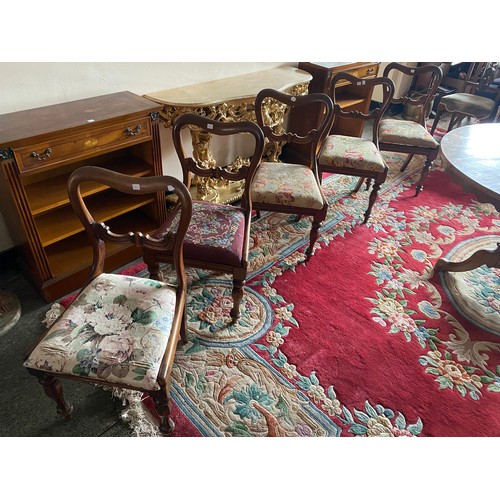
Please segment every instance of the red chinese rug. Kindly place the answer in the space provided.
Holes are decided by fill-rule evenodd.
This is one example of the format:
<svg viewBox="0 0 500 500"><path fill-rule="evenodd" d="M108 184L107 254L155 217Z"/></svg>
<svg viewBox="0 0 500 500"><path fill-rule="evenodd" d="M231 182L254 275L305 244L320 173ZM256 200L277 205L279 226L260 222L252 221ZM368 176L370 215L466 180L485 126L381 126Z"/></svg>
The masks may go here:
<svg viewBox="0 0 500 500"><path fill-rule="evenodd" d="M384 154L390 166L390 174L374 207L369 223L360 225L369 193L350 194L357 178L330 175L322 184L331 205L311 262L304 264L304 250L308 240L310 221L279 214L265 214L253 224L250 272L237 325L230 325L231 277L198 270L189 270L188 324L190 342L179 345L172 377L173 417L177 425L173 436L500 436L500 270L483 267L454 279L432 272L436 259L471 253L479 240L489 239L493 248L500 239L500 217L492 205L480 203L454 183L438 168L431 172L419 197L413 197L422 162L415 157L405 173L398 172L403 156ZM153 406L137 393L126 393L128 405L122 414L138 435L155 435ZM143 263L124 272L146 274Z"/></svg>

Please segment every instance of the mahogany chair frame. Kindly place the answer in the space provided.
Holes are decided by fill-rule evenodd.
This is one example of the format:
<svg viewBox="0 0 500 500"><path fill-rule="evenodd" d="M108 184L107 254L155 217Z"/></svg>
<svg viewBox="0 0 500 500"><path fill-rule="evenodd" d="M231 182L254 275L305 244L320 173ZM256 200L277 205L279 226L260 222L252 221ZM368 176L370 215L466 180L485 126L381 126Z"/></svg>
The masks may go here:
<svg viewBox="0 0 500 500"><path fill-rule="evenodd" d="M485 116L481 114L478 110L474 113L469 110L468 112L452 111L448 127L447 132L460 125L465 118L472 116L482 123L486 123L494 121L496 117L500 103L500 87L492 85L494 76L495 66L490 63L480 62L472 63L458 92L443 97L439 102L431 130L431 134L434 134L436 128L442 116L443 112L448 111L446 102L454 96L466 94L477 95L479 100L488 99L492 101L492 108L489 114Z"/></svg>
<svg viewBox="0 0 500 500"><path fill-rule="evenodd" d="M165 332L169 337L161 362L157 378L159 390L145 391L152 399L160 419L160 432L165 435L171 434L174 428L174 424L170 417L171 410L170 389L170 375L179 338L186 343L185 318L187 282L182 252L183 240L191 218L192 208L191 196L183 183L174 177L166 176L134 177L96 166L84 166L75 170L68 179L68 193L70 204L82 223L92 243L93 261L90 273L80 292L93 280L103 273L106 249L105 242L120 243L129 242L143 249L169 249L174 256L174 264L177 282L175 311L170 332ZM81 193L80 184L89 181L99 183L129 195L140 195L156 193L164 197L166 193L176 195L181 212L180 219L176 232L166 231L161 238L154 238L139 231L133 231L123 234L113 233L105 223L94 220ZM32 368L28 368L29 372L37 378L48 396L56 402L58 414L68 419L72 416L73 406L65 400L61 383L57 378L63 378L81 381L88 383L135 390L142 390L122 383L67 374L61 374ZM46 337L50 330L50 327L25 354L25 361L38 343Z"/></svg>
<svg viewBox="0 0 500 500"><path fill-rule="evenodd" d="M341 72L334 75L329 82L329 95L332 96L334 106L333 115L334 113L333 125L336 119L344 118L354 120L372 121L373 130L371 140L375 146L379 149L378 129L380 122L392 100L394 92L394 84L392 80L386 77L367 78L359 78L347 72ZM360 177L359 181L352 192L357 192L366 178L368 189L373 179L373 186L370 194L368 207L364 214L363 224L368 221L380 187L386 180L388 168L384 161L385 168L382 172L370 171L361 168L357 169L352 166L346 166L338 167L318 161L318 165L320 180L322 183L322 177L325 172L329 173ZM373 90L379 86L382 90L382 99L381 104L365 113L355 110L343 109L337 100L336 95L336 91L347 84L365 87L368 95L372 95Z"/></svg>
<svg viewBox="0 0 500 500"><path fill-rule="evenodd" d="M190 254L190 247L185 244L184 251L185 266L233 274L233 287L232 292L233 306L230 313L233 324L240 317L240 305L243 295L243 288L246 282L252 210L251 189L252 180L259 165L264 151L265 142L261 129L254 123L248 121L234 122L221 122L191 113L184 115L180 115L174 122L172 130L173 143L182 167L184 184L190 189L193 175L205 178L224 179L230 181L243 181L244 187L239 207L233 208L244 212L244 222L245 226L242 256L238 265L211 261L209 255L205 258L195 257ZM255 143L248 165L244 164L236 169L230 165L223 165L209 166L199 158L194 158L186 152L181 134L184 129L199 129L214 135L223 136L234 136L244 134L253 136ZM172 255L168 252L158 251L158 249L147 249L144 254L144 260L148 267L151 277L161 280L162 276L159 264L163 262L168 263L172 261ZM200 202L194 201L193 206L193 211L197 210ZM217 202L202 202L218 204Z"/></svg>
<svg viewBox="0 0 500 500"><path fill-rule="evenodd" d="M320 209L308 208L291 205L264 203L253 201L253 206L259 215L261 210L265 211L296 214L299 219L303 216L312 216L312 222L309 244L305 252L306 258L304 262L308 262L313 252L314 245L317 239L319 230L327 215L328 203L324 195L319 177L317 160L320 148L332 125L333 119L333 102L327 94L321 93L315 93L297 96L286 94L274 89L265 88L258 93L255 100L255 111L257 123L263 131L266 138L273 145L280 145L292 143L308 145L309 149L304 165L311 169L321 194L323 204ZM315 128L306 131L300 130L288 130L284 127L277 128L270 125L267 118L269 109L265 102L270 99L286 107L286 114L292 109L296 110L298 115L314 113L317 118Z"/></svg>
<svg viewBox="0 0 500 500"><path fill-rule="evenodd" d="M443 78L443 73L440 67L435 65L428 65L417 67L410 67L394 62L386 66L383 72L383 76L390 78L391 71L400 72L408 76L417 77L425 74L428 78L428 87L420 92L422 94L417 97L412 97L408 95L403 95L397 98L393 96L392 104L412 105L420 107L421 111L418 115L418 123L426 129L426 121L425 110L430 109L430 105ZM428 148L420 146L401 144L397 144L379 141L379 149L382 151L404 153L408 155L400 169L401 173L405 170L415 154L425 156L426 159L422 169L420 178L417 184L415 195L416 197L422 191L424 182L429 172L433 162L437 158L439 151L439 147Z"/></svg>

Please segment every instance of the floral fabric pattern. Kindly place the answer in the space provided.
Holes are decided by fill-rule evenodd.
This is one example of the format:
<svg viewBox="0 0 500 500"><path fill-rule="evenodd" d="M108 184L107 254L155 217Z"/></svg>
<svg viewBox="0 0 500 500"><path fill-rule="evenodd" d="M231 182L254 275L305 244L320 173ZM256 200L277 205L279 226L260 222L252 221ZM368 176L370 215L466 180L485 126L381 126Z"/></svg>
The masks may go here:
<svg viewBox="0 0 500 500"><path fill-rule="evenodd" d="M379 141L384 143L399 144L429 148L437 148L439 144L428 131L425 127L415 122L408 120L391 119L387 118L380 121L379 132Z"/></svg>
<svg viewBox="0 0 500 500"><path fill-rule="evenodd" d="M83 376L96 381L102 380L117 382L148 390L156 390L160 388L156 379L163 354L169 338L176 301L176 290L164 283L148 279L112 274L101 274L88 285L75 300L70 308L53 324L45 337L30 354L23 366L45 371Z"/></svg>
<svg viewBox="0 0 500 500"><path fill-rule="evenodd" d="M241 208L233 206L200 201L193 201L193 207L192 218L184 241L183 252L186 259L199 259L239 266L242 260L245 229L245 213ZM173 222L175 228L178 223L178 215Z"/></svg>
<svg viewBox="0 0 500 500"><path fill-rule="evenodd" d="M304 208L321 209L324 203L318 183L311 169L306 166L302 165L283 163L262 162L257 171L252 186L252 200L253 202L302 207Z"/></svg>
<svg viewBox="0 0 500 500"><path fill-rule="evenodd" d="M375 172L383 172L386 168L383 158L378 149L372 141L356 137L343 136L337 135L331 135L326 139L319 156L318 162L323 165L331 165L335 167L344 167L360 169Z"/></svg>

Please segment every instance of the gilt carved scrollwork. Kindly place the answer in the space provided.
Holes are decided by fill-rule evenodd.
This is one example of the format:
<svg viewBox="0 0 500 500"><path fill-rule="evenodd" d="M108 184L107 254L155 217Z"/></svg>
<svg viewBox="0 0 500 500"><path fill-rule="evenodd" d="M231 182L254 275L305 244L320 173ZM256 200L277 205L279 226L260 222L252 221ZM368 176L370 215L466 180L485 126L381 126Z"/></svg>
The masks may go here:
<svg viewBox="0 0 500 500"><path fill-rule="evenodd" d="M254 99L247 99L220 103L208 106L177 106L164 104L160 114L160 120L164 127L171 128L175 119L182 114L193 113L214 120L226 122L250 121L256 123ZM224 200L229 203L240 199L243 188L243 181L229 181L225 179L211 179L200 176L194 176L192 184L196 189L196 198L206 201L215 201L220 200L221 191L229 191ZM193 148L193 155L196 161L208 168L213 168L216 163L210 149L210 134L206 131L198 129L190 129ZM283 127L283 122L287 111L286 106L276 102L269 102L269 106L266 112L266 123L277 130ZM267 142L264 153L264 158L269 161L277 161L283 144L272 144ZM308 90L308 82L290 85L284 92L295 96L307 94ZM225 168L239 169L241 165L249 165L249 159L238 158Z"/></svg>

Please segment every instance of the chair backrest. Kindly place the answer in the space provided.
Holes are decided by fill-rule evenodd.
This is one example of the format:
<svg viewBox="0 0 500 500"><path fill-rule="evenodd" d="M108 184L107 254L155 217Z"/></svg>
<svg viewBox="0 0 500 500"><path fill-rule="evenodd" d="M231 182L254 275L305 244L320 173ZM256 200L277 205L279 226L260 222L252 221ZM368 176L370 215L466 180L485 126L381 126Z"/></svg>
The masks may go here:
<svg viewBox="0 0 500 500"><path fill-rule="evenodd" d="M200 177L206 178L223 179L229 181L244 181L244 189L241 200L241 207L246 210L251 210L251 198L250 193L252 181L256 171L261 162L265 143L263 132L256 124L248 121L234 122L220 122L192 113L181 115L174 120L172 131L173 143L182 168L184 183L189 189L193 174ZM224 136L244 136L250 134L254 140L254 145L249 159L238 156L229 164L219 165L208 149L211 135ZM192 154L187 154L181 132L187 127L193 135L193 147ZM195 145L204 143L204 147L196 149Z"/></svg>
<svg viewBox="0 0 500 500"><path fill-rule="evenodd" d="M367 78L359 78L349 73L341 72L333 75L329 83L329 95L332 96L334 107L334 125L336 118L344 118L356 120L373 121L373 128L372 141L378 146L378 128L380 122L392 100L395 89L393 81L389 78L385 77ZM366 113L347 107L341 107L345 102L345 89L345 85L351 85L363 88L367 95L372 95L373 90L379 86L382 90L382 100L379 105L370 110ZM337 97L337 90L342 88L342 96Z"/></svg>
<svg viewBox="0 0 500 500"><path fill-rule="evenodd" d="M179 180L170 176L135 177L126 175L97 166L84 166L73 171L68 180L68 195L71 206L80 219L92 243L93 251L93 263L88 282L103 272L105 256L105 242L123 243L130 242L143 249L162 250L172 252L176 272L178 288L186 288L186 279L182 251L183 241L192 216L192 202L190 194L185 185ZM164 197L171 194L176 195L180 213L179 225L173 231L163 232L161 238L154 238L139 231L132 231L125 233L114 233L110 227L103 221L95 221L86 201L91 197L82 196L81 184L89 181L107 186L122 193L141 196L152 194L158 194ZM157 221L159 226L165 221ZM152 235L157 227L150 231Z"/></svg>
<svg viewBox="0 0 500 500"><path fill-rule="evenodd" d="M443 73L440 67L436 65L428 65L417 67L410 67L394 62L386 66L383 72L383 76L391 79L391 72L400 72L406 75L416 77L423 77L419 79L426 82L423 88L419 88L417 92L402 96L398 98L393 97L392 104L399 104L415 106L420 108L423 112L418 113L417 121L425 127L426 111L430 111L431 106L437 90L443 78Z"/></svg>
<svg viewBox="0 0 500 500"><path fill-rule="evenodd" d="M315 93L298 96L283 93L273 89L265 88L258 93L255 100L255 111L257 123L263 131L266 138L271 144L277 146L274 150L280 150L282 145L286 143L304 144L308 146L310 159L309 166L315 171L317 167L317 154L332 125L333 117L333 103L330 97L323 93ZM310 122L317 125L307 130L295 130L289 129L290 121L286 119L291 109L297 112L298 117L302 114L314 119ZM300 119L293 122L300 124ZM274 156L266 152L266 156Z"/></svg>

